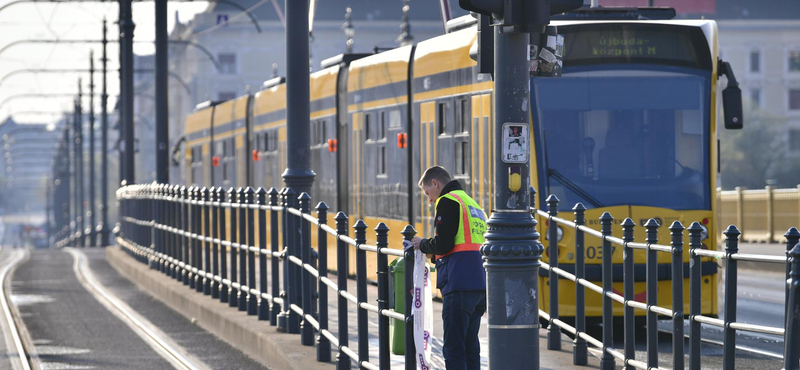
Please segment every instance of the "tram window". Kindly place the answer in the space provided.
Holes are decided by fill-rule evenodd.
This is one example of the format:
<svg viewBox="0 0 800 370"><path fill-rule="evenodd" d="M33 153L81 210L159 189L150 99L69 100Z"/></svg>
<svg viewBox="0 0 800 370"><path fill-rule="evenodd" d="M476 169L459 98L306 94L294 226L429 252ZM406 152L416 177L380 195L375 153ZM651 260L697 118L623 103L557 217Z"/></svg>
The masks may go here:
<svg viewBox="0 0 800 370"><path fill-rule="evenodd" d="M379 136L378 135L379 139L385 139L386 137L386 112L381 112L380 115Z"/></svg>
<svg viewBox="0 0 800 370"><path fill-rule="evenodd" d="M455 157L456 161L455 175L467 175L467 167L469 151L469 142L463 141L456 143L456 153Z"/></svg>
<svg viewBox="0 0 800 370"><path fill-rule="evenodd" d="M442 135L446 133L446 112L447 104L445 103L439 103L438 106L438 112L437 116L438 120L438 135Z"/></svg>
<svg viewBox="0 0 800 370"><path fill-rule="evenodd" d="M365 114L364 117L364 140L366 141L370 139L370 118L369 114Z"/></svg>
<svg viewBox="0 0 800 370"><path fill-rule="evenodd" d="M382 145L379 149L378 173L378 175L385 175L386 173L386 147Z"/></svg>
<svg viewBox="0 0 800 370"><path fill-rule="evenodd" d="M455 124L456 124L455 131L456 133L469 132L469 128L470 116L468 111L467 100L465 99L457 100L457 108L458 112L457 117Z"/></svg>
<svg viewBox="0 0 800 370"><path fill-rule="evenodd" d="M320 126L320 133L321 131L319 142L320 145L324 145L326 142L326 123L325 121L321 121L319 122Z"/></svg>

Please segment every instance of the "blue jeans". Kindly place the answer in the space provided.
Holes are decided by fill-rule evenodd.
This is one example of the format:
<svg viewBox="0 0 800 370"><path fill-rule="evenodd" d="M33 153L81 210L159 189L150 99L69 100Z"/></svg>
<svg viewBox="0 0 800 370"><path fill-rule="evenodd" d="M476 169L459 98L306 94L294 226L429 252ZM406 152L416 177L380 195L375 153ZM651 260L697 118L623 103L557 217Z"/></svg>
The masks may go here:
<svg viewBox="0 0 800 370"><path fill-rule="evenodd" d="M480 326L481 317L486 310L486 291L454 291L443 295L443 309L442 314L444 330L444 340L443 353L447 370L479 370L481 366L480 355L480 345L478 337Z"/></svg>

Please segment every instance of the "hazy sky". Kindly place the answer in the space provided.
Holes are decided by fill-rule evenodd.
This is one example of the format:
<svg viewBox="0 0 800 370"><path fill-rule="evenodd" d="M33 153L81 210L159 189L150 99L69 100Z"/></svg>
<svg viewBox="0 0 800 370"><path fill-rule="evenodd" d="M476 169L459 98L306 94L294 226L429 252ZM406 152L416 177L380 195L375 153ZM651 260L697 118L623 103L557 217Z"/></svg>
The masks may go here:
<svg viewBox="0 0 800 370"><path fill-rule="evenodd" d="M95 51L95 67L99 70L102 46L97 44L20 44L3 51L0 56L0 123L11 114L16 122L47 123L57 120L59 112L72 111L72 97L47 98L13 98L17 94L40 93L77 94L78 77L82 77L83 92L88 93L88 74L66 73L62 74L46 73L22 73L3 79L4 76L16 70L28 68L45 69L64 69L89 68L89 50ZM0 11L0 49L12 42L25 39L102 39L102 21L104 17L108 20L109 39L117 39L119 32L116 22L118 18L118 2L96 3L95 2L63 3L22 3L13 5ZM154 41L154 1L133 3L133 18L136 25L134 34L136 40ZM185 23L208 6L206 1L169 3L168 29L173 29L176 10L181 22ZM109 110L113 109L114 99L119 90L118 74L108 73ZM110 43L108 48L109 70L117 70L119 50L117 43ZM134 54L150 54L154 52L154 45L147 43L134 44ZM95 93L100 94L100 72L95 74ZM99 98L95 98L95 110L99 113ZM0 0L0 7L14 1ZM84 99L84 111L88 111L88 99ZM35 114L31 112L41 112L47 114Z"/></svg>

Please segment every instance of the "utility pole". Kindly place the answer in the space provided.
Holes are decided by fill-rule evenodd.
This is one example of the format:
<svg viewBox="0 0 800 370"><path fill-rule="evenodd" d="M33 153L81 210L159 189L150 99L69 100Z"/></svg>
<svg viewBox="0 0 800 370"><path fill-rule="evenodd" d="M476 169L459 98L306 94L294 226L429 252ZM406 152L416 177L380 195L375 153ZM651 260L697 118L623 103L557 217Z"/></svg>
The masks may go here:
<svg viewBox="0 0 800 370"><path fill-rule="evenodd" d="M489 369L514 369L518 368L539 369L539 296L538 271L543 250L536 227L537 223L530 211L530 137L530 55L539 55L530 43L532 33L536 41L545 31L552 11L560 10L555 14L581 7L583 0L459 0L462 8L493 18L492 27L481 28L481 37L489 37L489 32L494 32L494 90L493 115L496 139L494 157L495 166L493 203L495 207L487 223L485 242L481 248L487 275L487 304L489 335ZM479 49L479 54L492 51Z"/></svg>
<svg viewBox="0 0 800 370"><path fill-rule="evenodd" d="M103 247L107 246L109 242L108 235L108 143L108 121L107 102L108 98L107 91L107 46L108 42L107 37L107 26L105 18L103 24L102 55L102 84L101 107L101 149L102 153L101 160L101 203L100 207L101 215L101 222L98 228L100 236L100 246Z"/></svg>
<svg viewBox="0 0 800 370"><path fill-rule="evenodd" d="M76 117L75 122L75 138L76 160L76 176L78 195L78 217L77 221L78 235L78 246L83 247L85 244L85 196L84 192L85 188L84 167L83 149L84 145L82 141L83 137L82 99L82 80L78 78L78 96L76 100L76 104L75 113Z"/></svg>
<svg viewBox="0 0 800 370"><path fill-rule="evenodd" d="M121 90L122 128L124 144L123 155L123 180L129 185L135 183L134 143L135 139L133 118L134 114L133 100L134 96L133 75L134 60L133 53L133 34L135 26L132 20L132 0L120 0L120 24L121 32L120 36L121 60L121 74L122 88Z"/></svg>
<svg viewBox="0 0 800 370"><path fill-rule="evenodd" d="M94 56L93 51L90 51L90 72L89 76L90 82L89 87L90 91L89 98L89 145L90 149L89 166L89 210L86 215L90 221L88 223L89 227L85 229L89 236L89 246L94 247L96 243L95 224L96 226L95 203L95 186L96 182L95 173L95 129L94 95Z"/></svg>
<svg viewBox="0 0 800 370"><path fill-rule="evenodd" d="M306 62L299 63L296 61L309 61L308 11L309 7L308 1L285 0L286 16L286 45L292 45L287 50L286 58L287 64L286 90L287 108L287 167L282 176L286 187L292 188L297 196L305 192L309 193L314 180L315 174L310 168L310 158L309 79L308 66ZM301 304L301 289L293 289L291 296L287 297L286 311L282 313L287 320L286 332L291 333L300 333L300 316L290 309L291 304ZM299 267L294 266L289 269L290 279L294 280L296 286L300 286L301 272ZM310 325L306 322L304 329L303 344L310 345L306 340L311 329ZM297 241L301 237L297 231L289 236ZM298 252L296 257L300 257Z"/></svg>
<svg viewBox="0 0 800 370"><path fill-rule="evenodd" d="M164 184L169 183L169 155L168 151L169 143L168 98L168 44L167 21L167 0L155 0L155 95L156 115L155 119L156 161L156 182Z"/></svg>

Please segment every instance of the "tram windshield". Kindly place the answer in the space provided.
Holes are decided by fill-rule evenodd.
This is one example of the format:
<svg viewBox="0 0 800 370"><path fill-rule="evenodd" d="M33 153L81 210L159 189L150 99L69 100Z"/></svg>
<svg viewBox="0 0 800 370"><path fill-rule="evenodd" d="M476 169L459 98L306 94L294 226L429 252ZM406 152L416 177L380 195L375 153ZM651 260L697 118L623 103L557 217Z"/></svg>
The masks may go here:
<svg viewBox="0 0 800 370"><path fill-rule="evenodd" d="M549 186L549 193L559 197L565 210L580 202L591 208L621 205L636 205L688 210L710 209L709 142L709 73L694 69L670 66L619 64L606 64L601 66L577 67L565 72L561 78L537 78L531 80L532 96L538 110L535 119L538 130L537 146L542 186Z"/></svg>

